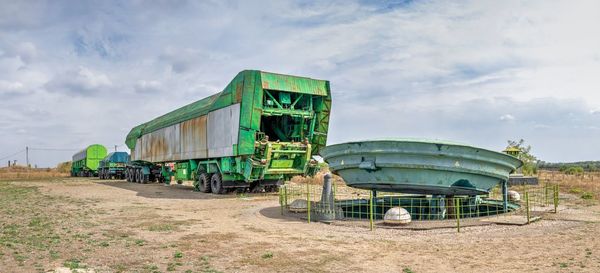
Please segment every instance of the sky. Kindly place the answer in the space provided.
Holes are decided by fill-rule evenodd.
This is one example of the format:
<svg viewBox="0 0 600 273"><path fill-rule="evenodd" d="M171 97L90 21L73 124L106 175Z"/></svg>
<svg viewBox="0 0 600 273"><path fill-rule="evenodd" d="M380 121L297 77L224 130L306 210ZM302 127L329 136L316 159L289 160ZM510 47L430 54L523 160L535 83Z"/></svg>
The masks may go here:
<svg viewBox="0 0 600 273"><path fill-rule="evenodd" d="M112 149L127 150L123 140L131 128L174 109L221 91L240 70L253 69L330 80L333 102L328 144L375 138L406 137L451 140L499 151L505 148L509 139L524 139L539 159L552 162L600 160L600 1L285 1L141 1L18 1L0 0L0 167L10 158L25 163L25 146L30 147L30 162L43 168L70 160L73 153L92 143L100 143Z"/></svg>

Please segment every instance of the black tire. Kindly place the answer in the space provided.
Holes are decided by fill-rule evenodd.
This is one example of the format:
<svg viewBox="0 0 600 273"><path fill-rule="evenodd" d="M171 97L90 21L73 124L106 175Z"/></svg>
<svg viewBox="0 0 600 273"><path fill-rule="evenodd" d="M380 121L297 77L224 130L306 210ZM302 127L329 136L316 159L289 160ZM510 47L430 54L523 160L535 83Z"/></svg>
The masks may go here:
<svg viewBox="0 0 600 273"><path fill-rule="evenodd" d="M212 193L217 194L222 194L225 192L225 188L223 186L221 173L216 173L212 175L211 180L211 189Z"/></svg>
<svg viewBox="0 0 600 273"><path fill-rule="evenodd" d="M142 170L140 170L141 176L141 183L143 184L147 184L149 181L150 176L145 174L143 174Z"/></svg>
<svg viewBox="0 0 600 273"><path fill-rule="evenodd" d="M141 169L135 169L135 182L137 183L141 183Z"/></svg>
<svg viewBox="0 0 600 273"><path fill-rule="evenodd" d="M129 182L131 182L130 170L129 168L125 170L126 181Z"/></svg>
<svg viewBox="0 0 600 273"><path fill-rule="evenodd" d="M204 193L210 193L211 191L211 178L210 174L205 173L201 173L198 177L197 185L195 185L197 190Z"/></svg>

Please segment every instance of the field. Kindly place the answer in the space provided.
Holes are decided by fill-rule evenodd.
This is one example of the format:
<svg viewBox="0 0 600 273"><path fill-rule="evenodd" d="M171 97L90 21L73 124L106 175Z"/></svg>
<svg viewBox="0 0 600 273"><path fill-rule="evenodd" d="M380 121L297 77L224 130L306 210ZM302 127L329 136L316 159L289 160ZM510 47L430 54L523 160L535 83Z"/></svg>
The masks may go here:
<svg viewBox="0 0 600 273"><path fill-rule="evenodd" d="M212 195L194 192L186 185L133 184L122 181L102 181L95 178L42 177L24 178L4 178L0 183L0 272L304 272L584 272L600 272L600 240L594 235L600 233L600 208L596 200L600 175L590 178L565 177L544 173L541 178L559 181L562 190L560 212L526 226L493 225L463 228L459 234L453 228L417 231L378 228L373 231L360 227L329 225L321 223L307 223L297 218L280 216L277 194ZM584 192L592 192L593 198L582 198Z"/></svg>
<svg viewBox="0 0 600 273"><path fill-rule="evenodd" d="M53 168L27 168L23 166L13 166L9 167L0 167L0 180L20 180L37 179L44 178L61 177L65 177L69 176L68 172L60 172Z"/></svg>

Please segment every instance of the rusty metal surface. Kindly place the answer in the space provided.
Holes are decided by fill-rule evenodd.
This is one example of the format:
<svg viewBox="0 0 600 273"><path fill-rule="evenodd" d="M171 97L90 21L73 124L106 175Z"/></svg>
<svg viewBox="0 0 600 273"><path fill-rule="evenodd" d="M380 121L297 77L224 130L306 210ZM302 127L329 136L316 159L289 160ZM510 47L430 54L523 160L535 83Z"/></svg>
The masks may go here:
<svg viewBox="0 0 600 273"><path fill-rule="evenodd" d="M208 114L208 157L215 157L234 156L233 145L237 145L238 141L240 110L240 104L236 104L213 111Z"/></svg>
<svg viewBox="0 0 600 273"><path fill-rule="evenodd" d="M151 162L161 162L202 158L206 158L208 154L207 143L207 116L202 116L187 121L157 130L143 136L137 140L136 147L132 152L132 160L141 160Z"/></svg>
<svg viewBox="0 0 600 273"><path fill-rule="evenodd" d="M136 147L131 154L132 160L141 160L151 162L162 162L182 160L204 158L208 157L207 138L207 116L201 116L177 124L166 127L144 135L137 140ZM229 117L229 120L236 120L239 125L239 104L237 109L237 118L233 119ZM233 153L232 148L228 152ZM235 141L237 144L237 133Z"/></svg>
<svg viewBox="0 0 600 273"><path fill-rule="evenodd" d="M207 141L207 116L202 116L197 118L186 121L181 124L181 149L182 155L180 156L184 159L205 158L208 156Z"/></svg>

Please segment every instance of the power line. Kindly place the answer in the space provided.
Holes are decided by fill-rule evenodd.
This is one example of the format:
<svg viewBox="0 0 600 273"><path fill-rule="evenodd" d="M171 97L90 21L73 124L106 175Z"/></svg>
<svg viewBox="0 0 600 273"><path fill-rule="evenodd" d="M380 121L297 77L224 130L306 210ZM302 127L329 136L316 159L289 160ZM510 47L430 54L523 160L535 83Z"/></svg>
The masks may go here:
<svg viewBox="0 0 600 273"><path fill-rule="evenodd" d="M13 154L0 158L0 160L3 160L19 154L25 152L24 148L23 150L21 150L17 152L16 152Z"/></svg>
<svg viewBox="0 0 600 273"><path fill-rule="evenodd" d="M73 149L57 148L29 148L29 150L47 151L77 151L80 149Z"/></svg>

